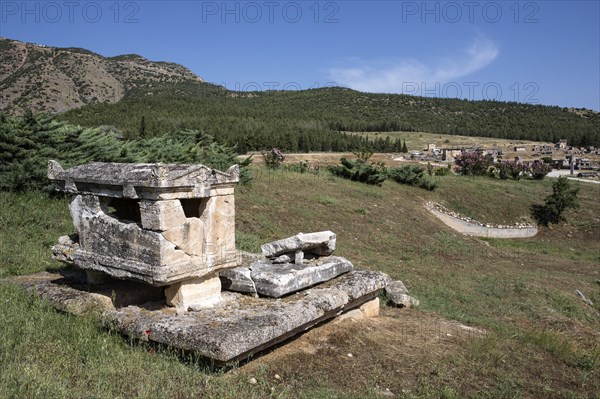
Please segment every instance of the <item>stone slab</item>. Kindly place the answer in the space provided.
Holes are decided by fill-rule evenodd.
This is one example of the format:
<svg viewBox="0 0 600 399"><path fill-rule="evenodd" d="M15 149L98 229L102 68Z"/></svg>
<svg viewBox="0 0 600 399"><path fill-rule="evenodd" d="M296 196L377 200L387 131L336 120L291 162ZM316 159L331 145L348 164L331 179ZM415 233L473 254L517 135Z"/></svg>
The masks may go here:
<svg viewBox="0 0 600 399"><path fill-rule="evenodd" d="M195 353L219 363L241 360L298 334L315 325L353 309L359 308L364 304L375 299L379 290L383 289L390 279L385 273L370 271L351 271L340 277L311 289L280 299L255 298L236 293L224 292L222 302L211 308L179 314L172 309L159 309L133 306L105 312L102 317L104 325L132 338L164 344ZM374 314L374 302L369 307L367 313Z"/></svg>
<svg viewBox="0 0 600 399"><path fill-rule="evenodd" d="M262 245L261 250L264 256L270 258L274 258L284 254L295 254L299 251L306 251L321 256L326 256L330 255L334 252L336 243L336 234L330 231L321 231L307 234L299 233L298 235L275 241Z"/></svg>
<svg viewBox="0 0 600 399"><path fill-rule="evenodd" d="M314 285L323 282L330 280L353 269L352 265L346 258L331 256L317 259L301 264L292 263L280 264L275 264L268 262L256 262L250 265L251 275L251 279L254 283L257 293L262 296L278 298Z"/></svg>
<svg viewBox="0 0 600 399"><path fill-rule="evenodd" d="M64 170L57 161L49 160L47 174L49 179L59 191L72 192L122 198L138 198L154 200L161 199L188 198L201 198L210 196L211 190L222 188L233 188L239 180L239 165L233 165L225 173L199 164L182 164L112 163L94 162Z"/></svg>
<svg viewBox="0 0 600 399"><path fill-rule="evenodd" d="M136 282L116 281L100 285L92 285L88 284L85 271L75 269L67 269L59 272L43 272L32 275L14 277L5 281L16 284L50 302L54 307L63 312L79 315L91 313L100 313L117 308L134 304L138 305L163 299L164 294L162 289Z"/></svg>

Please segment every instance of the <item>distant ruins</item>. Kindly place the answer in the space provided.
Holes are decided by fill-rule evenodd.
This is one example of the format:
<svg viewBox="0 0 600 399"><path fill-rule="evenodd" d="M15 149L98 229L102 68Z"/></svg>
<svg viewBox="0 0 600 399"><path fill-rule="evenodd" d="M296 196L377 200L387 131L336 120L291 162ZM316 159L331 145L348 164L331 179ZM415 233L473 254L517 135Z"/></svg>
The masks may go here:
<svg viewBox="0 0 600 399"><path fill-rule="evenodd" d="M377 316L379 312L379 291L386 288L391 302L398 306L416 306L419 302L409 296L405 286L381 272L355 270L347 259L335 255L336 235L330 231L300 234L262 245L262 254L240 253L235 248L235 216L234 187L239 179L239 168L234 166L223 172L199 165L91 163L65 170L55 161L48 161L48 177L57 189L70 194L69 206L76 234L61 237L53 249L54 258L75 265L76 269L63 279L47 275L22 283L54 303L57 308L79 314L91 309L99 311L106 326L134 338L156 342L195 352L218 363L242 359L291 337L323 321L345 314L357 318ZM84 272L83 281L74 277L78 269Z"/></svg>

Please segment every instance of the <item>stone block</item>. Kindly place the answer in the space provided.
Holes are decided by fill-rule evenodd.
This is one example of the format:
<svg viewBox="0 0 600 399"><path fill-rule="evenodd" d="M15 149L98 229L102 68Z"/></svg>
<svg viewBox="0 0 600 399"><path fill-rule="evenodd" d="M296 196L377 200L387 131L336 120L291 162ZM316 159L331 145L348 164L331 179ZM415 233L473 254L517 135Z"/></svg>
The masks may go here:
<svg viewBox="0 0 600 399"><path fill-rule="evenodd" d="M360 306L360 310L366 319L367 318L375 317L379 316L380 310L380 301L379 297L376 297Z"/></svg>
<svg viewBox="0 0 600 399"><path fill-rule="evenodd" d="M186 217L180 201L178 200L167 200L157 201L143 200L139 202L142 227L145 229L160 231L170 230L186 223Z"/></svg>
<svg viewBox="0 0 600 399"><path fill-rule="evenodd" d="M233 194L209 198L206 209L201 218L203 220L205 228L205 240L206 244L205 253L205 261L208 267L219 265L226 263L236 262L237 258L237 251L235 247L235 202Z"/></svg>
<svg viewBox="0 0 600 399"><path fill-rule="evenodd" d="M54 160L48 163L48 176L57 189L71 193L70 210L79 239L79 249L69 243L59 243L55 248L55 256L64 261L71 261L83 269L107 274L119 279L139 280L154 286L170 285L189 278L199 278L226 268L238 265L238 254L235 247L235 229L234 186L239 180L239 168L236 164L224 172L208 168L204 165L92 163L65 170Z"/></svg>
<svg viewBox="0 0 600 399"><path fill-rule="evenodd" d="M355 320L356 321L379 316L380 310L380 301L377 296L361 305L360 307L341 314L341 315L336 318L335 322L340 322L349 319Z"/></svg>
<svg viewBox="0 0 600 399"><path fill-rule="evenodd" d="M95 215L102 211L98 197L91 195L75 195L70 197L69 202L69 208L75 230L79 237L79 241L82 246L85 241L85 233L89 228L88 220Z"/></svg>
<svg viewBox="0 0 600 399"><path fill-rule="evenodd" d="M239 267L231 269L220 272L220 276L223 290L226 290L250 294L257 294L256 287L251 277L251 270L247 267Z"/></svg>
<svg viewBox="0 0 600 399"><path fill-rule="evenodd" d="M419 305L419 301L412 297L408 295L408 291L403 282L399 280L390 282L385 289L386 295L389 300L390 304L397 307L414 307Z"/></svg>
<svg viewBox="0 0 600 399"><path fill-rule="evenodd" d="M199 256L202 256L204 252L204 223L198 218L189 218L183 224L166 231L162 232L162 236L168 241L172 243L187 254Z"/></svg>
<svg viewBox="0 0 600 399"><path fill-rule="evenodd" d="M419 306L419 301L416 299L406 294L401 294L394 296L393 300L390 297L390 302L393 306L400 307L404 307L409 308Z"/></svg>
<svg viewBox="0 0 600 399"><path fill-rule="evenodd" d="M408 291L406 287L403 282L399 280L396 280L391 282L387 285L385 290L386 294L390 299L396 295L404 294L408 294Z"/></svg>
<svg viewBox="0 0 600 399"><path fill-rule="evenodd" d="M283 264L279 265L268 262L257 262L250 265L251 277L255 284L257 293L260 295L277 298L334 278L353 269L352 264L343 257L331 257L321 258L301 264Z"/></svg>
<svg viewBox="0 0 600 399"><path fill-rule="evenodd" d="M175 307L180 310L187 311L191 307L197 308L202 307L211 307L221 301L221 282L218 276L210 276L212 277L194 279L190 279L177 283L165 288L165 296L167 304Z"/></svg>
<svg viewBox="0 0 600 399"><path fill-rule="evenodd" d="M332 254L335 249L336 239L335 233L328 231L309 233L307 234L299 233L298 235L262 245L261 248L263 255L268 258L274 258L284 254L294 254L298 251L302 251L312 253L321 256L327 256Z"/></svg>

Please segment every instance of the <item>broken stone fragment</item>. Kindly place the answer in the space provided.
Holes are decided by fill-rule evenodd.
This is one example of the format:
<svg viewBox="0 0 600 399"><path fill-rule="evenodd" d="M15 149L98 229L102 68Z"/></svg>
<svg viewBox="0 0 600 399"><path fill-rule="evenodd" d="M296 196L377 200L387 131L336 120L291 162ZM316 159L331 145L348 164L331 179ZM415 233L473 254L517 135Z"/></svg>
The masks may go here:
<svg viewBox="0 0 600 399"><path fill-rule="evenodd" d="M408 291L403 282L399 280L394 281L386 285L385 292L388 298L391 305L398 307L415 307L419 305L419 301L412 297L408 295Z"/></svg>
<svg viewBox="0 0 600 399"><path fill-rule="evenodd" d="M282 264L275 264L265 260L252 262L249 267L239 267L227 270L220 273L223 288L230 291L273 297L277 298L332 279L353 269L352 264L346 258L330 256L332 257L324 257L301 264L288 263Z"/></svg>
<svg viewBox="0 0 600 399"><path fill-rule="evenodd" d="M297 250L294 256L294 263L297 265L302 265L304 261L304 252L301 250Z"/></svg>
<svg viewBox="0 0 600 399"><path fill-rule="evenodd" d="M199 256L202 256L204 252L203 244L204 232L204 226L202 222L199 218L189 218L183 224L166 231L162 232L163 237L171 243L175 244L176 248L183 250L187 254Z"/></svg>
<svg viewBox="0 0 600 399"><path fill-rule="evenodd" d="M352 264L344 258L331 256L318 259L314 261L309 261L303 264L291 264L291 263L276 265L269 262L256 262L251 265L251 278L255 285L257 293L260 295L277 298L334 278L353 269Z"/></svg>
<svg viewBox="0 0 600 399"><path fill-rule="evenodd" d="M404 307L408 308L415 307L419 306L419 301L416 299L406 294L399 294L392 296L393 297L388 296L389 300L389 304L396 307Z"/></svg>
<svg viewBox="0 0 600 399"><path fill-rule="evenodd" d="M52 258L58 261L71 264L74 262L73 257L74 253L79 249L79 239L77 234L73 234L69 236L63 236L59 237L57 244L52 247Z"/></svg>
<svg viewBox="0 0 600 399"><path fill-rule="evenodd" d="M291 256L288 254L283 254L285 255L281 255L273 259L272 260L273 263L277 264L290 263L294 262L295 258L295 255Z"/></svg>
<svg viewBox="0 0 600 399"><path fill-rule="evenodd" d="M330 231L317 232L305 234L301 233L297 235L262 245L261 248L263 255L268 258L274 258L280 255L287 254L294 254L298 251L302 251L314 254L320 256L329 256L334 252L336 243L336 234Z"/></svg>
<svg viewBox="0 0 600 399"><path fill-rule="evenodd" d="M239 267L230 269L220 272L220 276L222 287L225 290L255 295L257 293L255 285L251 277L251 270L247 267Z"/></svg>
<svg viewBox="0 0 600 399"><path fill-rule="evenodd" d="M392 297L396 295L404 294L408 294L408 291L406 287L403 282L399 280L396 280L391 282L387 285L385 290L388 297Z"/></svg>

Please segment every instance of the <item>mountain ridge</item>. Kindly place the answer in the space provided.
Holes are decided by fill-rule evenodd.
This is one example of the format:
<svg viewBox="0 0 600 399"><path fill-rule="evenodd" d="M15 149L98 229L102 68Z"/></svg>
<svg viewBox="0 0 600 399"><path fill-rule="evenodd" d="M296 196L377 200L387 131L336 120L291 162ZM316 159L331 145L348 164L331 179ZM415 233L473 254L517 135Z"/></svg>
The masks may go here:
<svg viewBox="0 0 600 399"><path fill-rule="evenodd" d="M205 82L183 65L162 61L151 61L137 54L129 54L106 57L84 48L70 47L61 48L31 43L0 37L0 105L0 111L18 115L24 113L28 109L35 113L46 112L63 112L93 103L116 103L130 91L155 84L172 84L186 82Z"/></svg>

